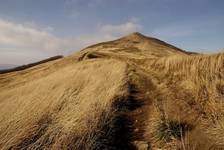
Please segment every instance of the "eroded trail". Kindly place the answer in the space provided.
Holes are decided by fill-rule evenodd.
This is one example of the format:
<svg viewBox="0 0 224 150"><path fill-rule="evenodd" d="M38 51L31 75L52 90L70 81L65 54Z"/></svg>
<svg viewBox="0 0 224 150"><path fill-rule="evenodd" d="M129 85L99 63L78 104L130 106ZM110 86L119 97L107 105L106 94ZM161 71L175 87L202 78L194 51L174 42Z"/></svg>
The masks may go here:
<svg viewBox="0 0 224 150"><path fill-rule="evenodd" d="M126 78L127 80L123 89L126 91L126 95L119 97L115 97L111 106L111 116L107 118L112 118L111 122L106 123L106 127L101 129L104 137L100 137L98 143L101 143L103 145L97 145L95 149L112 149L127 150L131 149L135 150L139 149L140 150L147 150L151 149L151 144L147 136L147 132L148 122L150 111L153 107L153 97L158 95L158 90L154 82L156 82L156 79L153 79L150 74L149 74L144 70L132 63L128 63L126 70ZM105 143L102 141L107 141L110 143Z"/></svg>
<svg viewBox="0 0 224 150"><path fill-rule="evenodd" d="M95 149L99 150L104 149L118 149L122 150L127 149L137 149L139 142L144 140L145 123L151 102L148 95L150 95L150 88L154 89L152 81L145 76L143 70L137 69L132 65L116 59L98 59L96 60L87 60L74 64L69 65L62 69L52 73L45 77L34 81L26 81L20 82L14 79L9 86L2 86L1 99L1 122L0 135L1 141L0 145L1 149ZM14 105L18 108L16 110L7 109L7 105L11 106ZM15 85L18 84L20 88L12 88L11 84ZM28 88L33 91L23 95ZM10 98L8 101L3 101L6 96ZM27 74L22 74L17 78L23 78L22 76Z"/></svg>

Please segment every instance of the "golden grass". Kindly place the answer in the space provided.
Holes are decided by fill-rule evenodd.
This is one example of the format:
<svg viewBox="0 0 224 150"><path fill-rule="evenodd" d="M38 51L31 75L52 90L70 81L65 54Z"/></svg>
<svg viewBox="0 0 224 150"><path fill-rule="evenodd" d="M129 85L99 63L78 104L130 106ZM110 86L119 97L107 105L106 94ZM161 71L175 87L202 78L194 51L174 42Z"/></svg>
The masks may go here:
<svg viewBox="0 0 224 150"><path fill-rule="evenodd" d="M125 80L125 64L124 64L110 60L105 60L103 61L93 61L83 62L76 65L71 65L58 70L50 75L13 88L1 90L0 99L0 123L0 145L1 149L7 149L11 148L15 149L26 148L35 148L42 147L54 149L64 149L83 146L82 144L86 143L85 147L91 146L91 133L95 132L96 125L97 125L102 112L109 113L110 106L114 97L118 95L126 94L121 90Z"/></svg>
<svg viewBox="0 0 224 150"><path fill-rule="evenodd" d="M196 81L209 82L216 78L223 78L223 74L224 65L223 60L224 62L224 54L215 54L213 55L198 55L178 56L174 56L162 58L151 62L153 64L149 66L155 68L156 68L162 71L163 73L168 74L182 75L188 79L193 79L196 83Z"/></svg>
<svg viewBox="0 0 224 150"><path fill-rule="evenodd" d="M162 145L167 149L175 149L179 147L183 149L207 149L214 147L224 147L223 142L224 137L223 134L223 123L224 107L223 103L224 97L223 92L224 88L224 54L215 54L213 55L206 55L176 56L167 57L151 61L149 65L145 67L152 72L153 76L155 76L159 84L158 95L154 103L154 110L149 118L148 131L147 136L154 142L155 146ZM191 126L185 134L185 138L176 141L170 145L165 142L165 145L163 145L164 141L158 135L158 131L162 121L169 125L168 121L176 121Z"/></svg>
<svg viewBox="0 0 224 150"><path fill-rule="evenodd" d="M0 75L0 149L90 149L94 150L109 149L154 149L162 149L173 150L177 149L190 150L196 149L203 150L224 148L224 107L223 103L224 97L224 54L204 55L187 53L163 42L137 34L133 34L127 37L114 41L95 45L62 59L46 63L15 72Z"/></svg>

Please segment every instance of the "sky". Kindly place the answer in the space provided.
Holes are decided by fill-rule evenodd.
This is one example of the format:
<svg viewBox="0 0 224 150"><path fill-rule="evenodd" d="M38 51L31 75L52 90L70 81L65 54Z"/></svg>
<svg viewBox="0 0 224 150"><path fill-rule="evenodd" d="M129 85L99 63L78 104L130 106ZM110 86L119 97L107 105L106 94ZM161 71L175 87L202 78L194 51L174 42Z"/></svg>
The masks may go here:
<svg viewBox="0 0 224 150"><path fill-rule="evenodd" d="M224 49L224 0L0 0L0 64L13 64L20 65L36 61L56 55L67 55L79 50L94 43L111 40L124 36L133 32L140 32L145 35L155 37L188 51L205 52L218 52Z"/></svg>

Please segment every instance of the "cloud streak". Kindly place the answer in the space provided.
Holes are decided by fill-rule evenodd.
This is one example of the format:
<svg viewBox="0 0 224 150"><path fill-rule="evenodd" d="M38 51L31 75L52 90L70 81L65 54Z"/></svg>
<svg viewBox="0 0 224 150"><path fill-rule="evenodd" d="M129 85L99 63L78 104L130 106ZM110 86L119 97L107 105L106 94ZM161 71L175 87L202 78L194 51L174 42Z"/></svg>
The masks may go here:
<svg viewBox="0 0 224 150"><path fill-rule="evenodd" d="M14 64L22 64L27 63L41 59L51 56L61 54L65 55L95 43L115 39L119 37L132 32L141 30L141 25L135 21L129 21L125 23L114 25L107 24L105 25L101 25L97 28L95 30L94 34L88 35L83 34L75 37L59 37L52 34L51 31L54 30L50 27L39 29L37 24L32 23L32 24L28 23L20 24L1 19L0 20L0 63L9 64L7 63Z"/></svg>
<svg viewBox="0 0 224 150"><path fill-rule="evenodd" d="M59 39L52 35L48 32L39 30L31 27L32 26L27 26L23 24L17 24L3 20L0 20L0 44L1 48L5 48L3 47L9 48L28 49L33 50L37 50L41 49L42 50L56 50L60 47L59 44L61 42L60 39Z"/></svg>
<svg viewBox="0 0 224 150"><path fill-rule="evenodd" d="M115 35L123 35L128 34L132 32L139 31L142 29L142 26L138 23L134 21L129 21L123 24L115 25L104 25L100 27L100 31L103 33Z"/></svg>

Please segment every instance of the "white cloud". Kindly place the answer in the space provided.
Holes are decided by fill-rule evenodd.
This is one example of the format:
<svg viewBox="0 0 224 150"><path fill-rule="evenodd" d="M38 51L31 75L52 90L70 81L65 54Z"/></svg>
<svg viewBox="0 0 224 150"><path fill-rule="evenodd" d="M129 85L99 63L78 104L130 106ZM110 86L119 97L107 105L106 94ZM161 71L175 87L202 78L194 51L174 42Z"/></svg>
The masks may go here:
<svg viewBox="0 0 224 150"><path fill-rule="evenodd" d="M74 37L66 37L64 38L56 36L51 33L54 29L51 26L40 29L39 26L32 22L28 22L21 24L15 23L0 19L0 64L22 64L31 62L39 60L47 57L56 55L61 54L65 55L70 53L75 50L79 50L89 45L104 41L112 40L131 32L138 31L141 29L141 25L136 22L132 20L122 24L114 25L102 25L98 27L100 28L95 29L95 33L90 35L85 34Z"/></svg>
<svg viewBox="0 0 224 150"><path fill-rule="evenodd" d="M123 35L128 34L132 32L140 31L142 28L142 27L138 22L137 24L136 19L132 19L132 20L127 22L123 24L115 25L104 25L100 27L100 31L104 33L115 35Z"/></svg>
<svg viewBox="0 0 224 150"><path fill-rule="evenodd" d="M51 30L52 32L53 28L51 27L47 27L41 30L36 28L38 28L36 24L32 22L26 22L22 24L15 23L0 19L0 63L9 63L20 64L27 63L32 61L36 61L40 59L61 53L61 50L68 49L69 49L70 43L64 39L57 37L53 35L49 32Z"/></svg>
<svg viewBox="0 0 224 150"><path fill-rule="evenodd" d="M17 24L3 20L0 20L0 45L2 49L2 47L13 48L23 49L40 50L58 50L59 46L60 48L59 44L61 43L61 39L57 38L46 31L37 30L29 25L21 24Z"/></svg>

